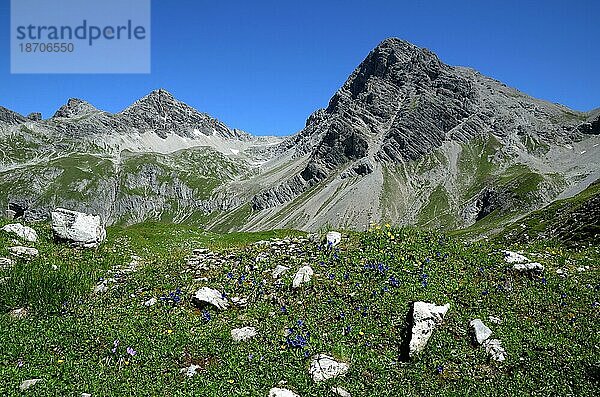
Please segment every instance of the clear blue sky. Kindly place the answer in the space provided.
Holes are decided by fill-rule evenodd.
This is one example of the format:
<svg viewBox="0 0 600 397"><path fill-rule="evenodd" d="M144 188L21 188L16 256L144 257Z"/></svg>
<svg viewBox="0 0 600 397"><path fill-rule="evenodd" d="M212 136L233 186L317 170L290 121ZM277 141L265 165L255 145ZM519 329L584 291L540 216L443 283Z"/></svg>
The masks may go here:
<svg viewBox="0 0 600 397"><path fill-rule="evenodd" d="M560 103L579 110L589 110L600 106L600 3L594 0L500 1L353 1L259 1L153 0L152 5L152 73L148 75L11 75L9 57L9 0L0 0L0 104L23 114L39 110L47 118L70 97L82 98L107 111L117 112L155 88L165 88L185 102L220 119L230 126L256 134L291 134L302 128L308 115L318 108L326 106L329 99L371 49L386 37L396 36L432 50L446 63L472 67L536 97Z"/></svg>

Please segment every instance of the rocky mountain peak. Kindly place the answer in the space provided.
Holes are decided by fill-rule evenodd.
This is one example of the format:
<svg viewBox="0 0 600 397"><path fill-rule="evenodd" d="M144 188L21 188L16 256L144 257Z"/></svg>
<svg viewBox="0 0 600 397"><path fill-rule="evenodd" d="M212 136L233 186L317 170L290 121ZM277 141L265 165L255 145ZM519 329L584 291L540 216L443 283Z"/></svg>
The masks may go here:
<svg viewBox="0 0 600 397"><path fill-rule="evenodd" d="M99 110L89 103L81 99L75 98L70 98L65 105L61 106L56 112L52 118L70 118L78 116L82 116L87 114L100 112Z"/></svg>
<svg viewBox="0 0 600 397"><path fill-rule="evenodd" d="M4 107L0 106L0 122L3 122L9 124L17 124L22 123L26 121L26 118L19 114L15 112Z"/></svg>

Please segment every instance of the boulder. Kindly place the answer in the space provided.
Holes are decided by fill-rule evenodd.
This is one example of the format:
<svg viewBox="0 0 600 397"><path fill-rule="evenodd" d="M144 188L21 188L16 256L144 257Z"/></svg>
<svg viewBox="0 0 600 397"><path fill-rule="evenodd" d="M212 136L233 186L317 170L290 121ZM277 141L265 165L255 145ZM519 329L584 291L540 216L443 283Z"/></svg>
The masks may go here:
<svg viewBox="0 0 600 397"><path fill-rule="evenodd" d="M349 370L349 366L347 363L339 362L327 355L323 354L319 354L312 357L309 369L309 373L314 381L318 382L344 375Z"/></svg>
<svg viewBox="0 0 600 397"><path fill-rule="evenodd" d="M229 304L227 300L222 293L215 289L207 287L201 287L195 294L192 298L192 303L198 307L202 307L208 304L215 306L217 309L222 310L228 308Z"/></svg>
<svg viewBox="0 0 600 397"><path fill-rule="evenodd" d="M432 303L420 302L415 302L413 305L412 316L412 321L411 338L409 344L409 357L414 357L422 351L426 345L436 327L443 322L443 319L450 306L449 304L438 306Z"/></svg>
<svg viewBox="0 0 600 397"><path fill-rule="evenodd" d="M242 327L244 328L239 328L231 330L231 334L232 338L235 342L240 342L249 340L253 338L257 335L257 330L253 327Z"/></svg>
<svg viewBox="0 0 600 397"><path fill-rule="evenodd" d="M99 216L85 214L80 212L72 211L60 208L58 208L51 213L52 221L52 229L56 238L66 241L76 246L88 248L97 247L106 237L106 232L102 224Z"/></svg>
<svg viewBox="0 0 600 397"><path fill-rule="evenodd" d="M35 230L29 227L23 225L19 223L13 224L8 224L4 226L1 230L7 233L16 235L22 239L26 240L29 242L37 242L38 236Z"/></svg>
<svg viewBox="0 0 600 397"><path fill-rule="evenodd" d="M312 276L314 273L313 269L309 266L308 265L300 268L294 277L293 282L293 288L297 288L301 285L303 284L311 281Z"/></svg>
<svg viewBox="0 0 600 397"><path fill-rule="evenodd" d="M526 273L541 273L545 270L544 266L539 263L535 262L530 262L528 263L520 263L514 264L513 269L519 272Z"/></svg>
<svg viewBox="0 0 600 397"><path fill-rule="evenodd" d="M511 251L507 250L503 250L504 258L505 262L510 263L522 263L529 262L528 258L518 253Z"/></svg>
<svg viewBox="0 0 600 397"><path fill-rule="evenodd" d="M474 341L480 345L486 341L492 334L491 329L484 325L480 319L473 319L469 324L471 328Z"/></svg>
<svg viewBox="0 0 600 397"><path fill-rule="evenodd" d="M341 233L335 231L331 231L327 233L326 237L327 241L327 245L331 247L334 247L340 243L342 237Z"/></svg>

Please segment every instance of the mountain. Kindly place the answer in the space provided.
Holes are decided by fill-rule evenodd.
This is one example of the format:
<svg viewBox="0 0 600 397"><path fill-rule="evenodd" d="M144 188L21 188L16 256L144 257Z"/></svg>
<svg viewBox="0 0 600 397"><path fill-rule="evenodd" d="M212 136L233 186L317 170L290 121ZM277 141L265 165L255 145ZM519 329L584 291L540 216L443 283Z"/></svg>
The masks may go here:
<svg viewBox="0 0 600 397"><path fill-rule="evenodd" d="M230 127L174 98L165 90L155 90L116 115L96 109L84 100L70 99L50 120L28 119L0 107L0 205L20 206L31 219L44 218L51 207L60 206L98 213L109 223L137 223L148 219L196 223L213 230L260 230L276 228L318 229L326 225L361 228L375 221L448 229L472 227L493 231L557 200L576 196L600 177L600 109L590 112L575 111L562 106L533 98L471 69L446 65L431 51L394 38L385 40L372 50L325 107L310 115L303 130L287 138L257 137Z"/></svg>

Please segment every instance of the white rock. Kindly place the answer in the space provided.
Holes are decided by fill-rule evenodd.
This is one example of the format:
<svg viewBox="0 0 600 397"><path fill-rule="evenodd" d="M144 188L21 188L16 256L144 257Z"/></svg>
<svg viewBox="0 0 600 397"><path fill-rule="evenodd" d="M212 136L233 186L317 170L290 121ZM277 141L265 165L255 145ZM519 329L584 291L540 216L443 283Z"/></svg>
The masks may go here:
<svg viewBox="0 0 600 397"><path fill-rule="evenodd" d="M22 391L26 390L37 383L43 380L41 379L30 379L22 382L19 388Z"/></svg>
<svg viewBox="0 0 600 397"><path fill-rule="evenodd" d="M242 308L247 306L248 300L247 298L244 298L236 296L231 298L231 301L235 306L240 307Z"/></svg>
<svg viewBox="0 0 600 397"><path fill-rule="evenodd" d="M566 271L562 269L557 269L556 272L556 274L564 277L565 275L566 277Z"/></svg>
<svg viewBox="0 0 600 397"><path fill-rule="evenodd" d="M94 287L93 292L96 294L100 294L105 293L108 289L108 280L105 279Z"/></svg>
<svg viewBox="0 0 600 397"><path fill-rule="evenodd" d="M19 309L14 309L9 312L9 316L15 319L22 319L26 317L28 313L28 310L25 308L17 308Z"/></svg>
<svg viewBox="0 0 600 397"><path fill-rule="evenodd" d="M332 387L331 389L333 393L338 395L341 397L351 397L351 394L344 389L340 387Z"/></svg>
<svg viewBox="0 0 600 397"><path fill-rule="evenodd" d="M327 242L328 246L333 247L334 247L340 243L342 237L341 233L335 231L331 231L326 234Z"/></svg>
<svg viewBox="0 0 600 397"><path fill-rule="evenodd" d="M252 327L244 327L242 328L232 329L231 332L232 339L236 342L240 342L249 340L253 338L257 335L257 331L256 328Z"/></svg>
<svg viewBox="0 0 600 397"><path fill-rule="evenodd" d="M484 325L480 319L475 319L470 322L470 326L473 332L474 340L480 345L489 338L492 334L491 329Z"/></svg>
<svg viewBox="0 0 600 397"><path fill-rule="evenodd" d="M180 372L184 374L188 377L192 377L196 375L198 370L201 369L201 366L193 364L189 365L191 366L181 369L181 371Z"/></svg>
<svg viewBox="0 0 600 397"><path fill-rule="evenodd" d="M98 216L85 214L80 212L72 211L60 208L57 209L51 213L52 219L52 229L56 237L62 240L68 241L74 245L89 248L97 247L106 237L106 232L101 223L101 218Z"/></svg>
<svg viewBox="0 0 600 397"><path fill-rule="evenodd" d="M502 319L498 317L493 316L489 316L488 318L491 323L496 324L500 324L502 323Z"/></svg>
<svg viewBox="0 0 600 397"><path fill-rule="evenodd" d="M309 266L302 266L298 271L294 277L293 282L293 288L297 288L302 284L309 282L310 282L311 278L314 273L313 269Z"/></svg>
<svg viewBox="0 0 600 397"><path fill-rule="evenodd" d="M157 299L154 297L151 298L143 303L144 306L149 307L150 307L156 304L157 303Z"/></svg>
<svg viewBox="0 0 600 397"><path fill-rule="evenodd" d="M93 396L89 393L83 393L82 392L81 397L91 397Z"/></svg>
<svg viewBox="0 0 600 397"><path fill-rule="evenodd" d="M4 269L8 269L14 265L14 261L8 258L6 258L0 257L0 270Z"/></svg>
<svg viewBox="0 0 600 397"><path fill-rule="evenodd" d="M290 390L282 388L278 388L276 387L270 389L268 397L299 397L299 395L295 393Z"/></svg>
<svg viewBox="0 0 600 397"><path fill-rule="evenodd" d="M201 287L192 298L192 302L197 306L201 306L205 304L210 304L221 310L226 309L229 305L227 299L218 290L207 287Z"/></svg>
<svg viewBox="0 0 600 397"><path fill-rule="evenodd" d="M544 266L539 263L535 262L531 262L529 263L520 263L513 265L513 269L520 272L529 272L540 273L544 271Z"/></svg>
<svg viewBox="0 0 600 397"><path fill-rule="evenodd" d="M409 357L413 357L422 351L430 338L436 326L442 323L444 317L450 306L449 304L438 306L432 303L420 302L415 302L413 306L413 324L411 332L411 339L409 343Z"/></svg>
<svg viewBox="0 0 600 397"><path fill-rule="evenodd" d="M501 362L506 359L506 352L501 345L501 341L497 339L488 339L484 344L486 351L490 356L493 360Z"/></svg>
<svg viewBox="0 0 600 397"><path fill-rule="evenodd" d="M20 257L27 258L31 258L35 257L39 255L39 251L37 249L29 247L20 246L16 246L14 247L9 247L9 252L14 255Z"/></svg>
<svg viewBox="0 0 600 397"><path fill-rule="evenodd" d="M1 230L8 233L14 234L27 241L32 242L37 242L38 236L35 230L31 228L18 223L14 224L8 224L4 226Z"/></svg>
<svg viewBox="0 0 600 397"><path fill-rule="evenodd" d="M339 362L327 355L323 354L319 354L312 357L309 369L309 373L314 381L318 382L329 379L344 375L348 371L349 367L348 363Z"/></svg>
<svg viewBox="0 0 600 397"><path fill-rule="evenodd" d="M279 278L280 276L286 273L289 269L290 268L282 265L277 265L275 269L274 269L272 273L272 277L275 279Z"/></svg>
<svg viewBox="0 0 600 397"><path fill-rule="evenodd" d="M528 258L518 253L511 251L507 250L503 250L505 262L510 263L522 263L529 262Z"/></svg>

